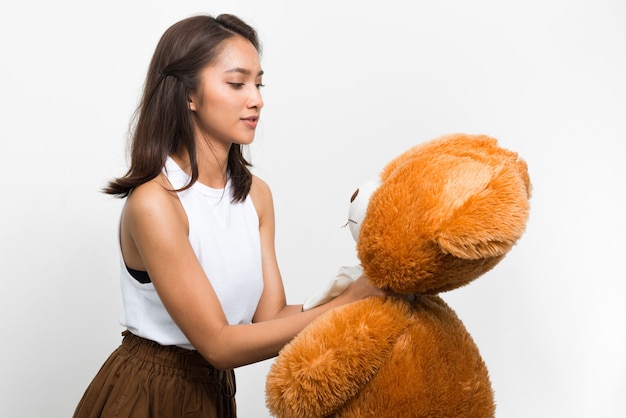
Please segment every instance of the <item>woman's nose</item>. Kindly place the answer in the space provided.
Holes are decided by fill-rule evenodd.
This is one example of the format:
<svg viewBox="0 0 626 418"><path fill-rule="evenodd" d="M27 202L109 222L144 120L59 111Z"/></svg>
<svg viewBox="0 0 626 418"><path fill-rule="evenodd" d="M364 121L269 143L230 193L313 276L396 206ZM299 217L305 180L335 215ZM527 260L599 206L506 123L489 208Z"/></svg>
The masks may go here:
<svg viewBox="0 0 626 418"><path fill-rule="evenodd" d="M258 87L254 85L254 87L251 91L251 93L248 102L248 107L251 108L255 108L260 109L262 108L264 104L261 93Z"/></svg>

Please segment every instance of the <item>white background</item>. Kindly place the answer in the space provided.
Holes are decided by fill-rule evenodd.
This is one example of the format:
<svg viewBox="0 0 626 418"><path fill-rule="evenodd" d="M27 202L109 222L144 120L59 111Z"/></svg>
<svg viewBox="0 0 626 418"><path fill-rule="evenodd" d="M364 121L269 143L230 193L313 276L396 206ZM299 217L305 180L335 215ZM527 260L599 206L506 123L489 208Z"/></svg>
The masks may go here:
<svg viewBox="0 0 626 418"><path fill-rule="evenodd" d="M106 181L125 172L127 125L138 99L147 65L160 34L172 23L191 14L233 12L257 27L264 44L265 110L251 154L257 171L273 188L277 217L277 249L289 300L295 304L322 287L339 266L355 263L353 245L345 224L348 198L356 186L376 176L388 160L415 144L452 131L493 135L528 161L534 188L531 217L526 234L500 266L474 283L445 296L474 337L490 369L500 417L626 417L626 280L624 232L626 97L626 3L619 0L569 1L314 1L127 1L29 0L0 5L0 139L2 144L0 226L0 338L0 417L68 417L94 374L120 340L120 297L117 273L116 226L122 202L98 192ZM238 369L238 406L241 417L265 417L264 384L270 361Z"/></svg>

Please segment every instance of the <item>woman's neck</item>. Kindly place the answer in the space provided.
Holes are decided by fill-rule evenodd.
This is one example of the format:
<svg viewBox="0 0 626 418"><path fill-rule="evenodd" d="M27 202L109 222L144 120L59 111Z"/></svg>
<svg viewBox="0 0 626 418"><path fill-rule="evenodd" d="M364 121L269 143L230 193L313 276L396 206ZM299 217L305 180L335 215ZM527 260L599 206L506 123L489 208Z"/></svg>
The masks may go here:
<svg viewBox="0 0 626 418"><path fill-rule="evenodd" d="M196 154L198 169L198 181L203 184L211 188L220 189L225 187L227 180L228 149L216 149L205 143L197 147ZM172 155L171 156L178 165L189 175L191 175L191 165L188 152L184 149Z"/></svg>

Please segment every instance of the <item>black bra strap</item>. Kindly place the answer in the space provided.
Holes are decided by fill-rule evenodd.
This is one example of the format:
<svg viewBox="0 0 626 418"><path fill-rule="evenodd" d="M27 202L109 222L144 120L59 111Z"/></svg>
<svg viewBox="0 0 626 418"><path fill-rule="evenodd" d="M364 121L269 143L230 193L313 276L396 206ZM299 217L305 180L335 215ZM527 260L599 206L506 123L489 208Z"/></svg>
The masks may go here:
<svg viewBox="0 0 626 418"><path fill-rule="evenodd" d="M130 268L127 265L126 268L129 273L134 279L140 283L144 284L151 283L151 279L146 271L135 270Z"/></svg>

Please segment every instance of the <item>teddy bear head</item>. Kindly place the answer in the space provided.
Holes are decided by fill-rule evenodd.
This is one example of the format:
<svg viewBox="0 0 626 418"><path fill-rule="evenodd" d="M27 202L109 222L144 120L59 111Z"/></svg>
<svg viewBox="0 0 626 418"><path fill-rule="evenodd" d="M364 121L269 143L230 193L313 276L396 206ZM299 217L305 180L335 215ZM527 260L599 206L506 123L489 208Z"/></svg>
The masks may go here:
<svg viewBox="0 0 626 418"><path fill-rule="evenodd" d="M500 147L495 138L479 135L455 134L441 137L413 147L390 162L381 172L379 181L359 188L352 198L349 223L351 231L357 242L357 254L364 271L375 286L403 294L419 293L432 294L450 290L466 285L492 268L507 254L524 232L529 212L530 184L526 163L515 153Z"/></svg>

